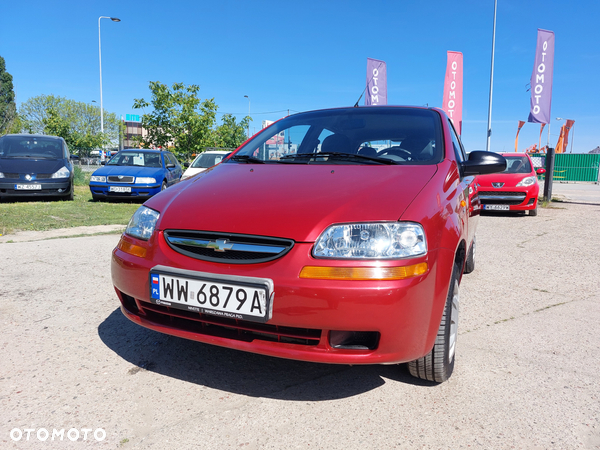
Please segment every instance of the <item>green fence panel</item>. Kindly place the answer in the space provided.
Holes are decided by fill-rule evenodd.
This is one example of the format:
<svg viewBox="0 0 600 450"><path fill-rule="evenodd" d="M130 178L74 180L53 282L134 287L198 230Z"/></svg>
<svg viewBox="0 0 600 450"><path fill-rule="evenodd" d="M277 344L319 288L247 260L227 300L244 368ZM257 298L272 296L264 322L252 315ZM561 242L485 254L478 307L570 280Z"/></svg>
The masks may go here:
<svg viewBox="0 0 600 450"><path fill-rule="evenodd" d="M569 181L592 182L599 182L600 154L555 154L554 176L553 177L555 181ZM545 155L530 155L535 168L545 168Z"/></svg>

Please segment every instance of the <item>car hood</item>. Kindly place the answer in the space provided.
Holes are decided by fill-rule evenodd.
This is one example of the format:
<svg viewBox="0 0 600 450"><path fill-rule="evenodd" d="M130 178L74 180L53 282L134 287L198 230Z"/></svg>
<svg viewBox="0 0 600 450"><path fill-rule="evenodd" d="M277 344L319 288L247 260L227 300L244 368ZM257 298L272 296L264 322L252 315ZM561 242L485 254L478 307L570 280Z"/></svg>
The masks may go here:
<svg viewBox="0 0 600 450"><path fill-rule="evenodd" d="M527 177L536 176L532 171L531 173L521 173L517 174L499 173L483 175L477 175L477 182L481 188L491 188L493 187L492 183L504 183L503 187L515 187L522 180Z"/></svg>
<svg viewBox="0 0 600 450"><path fill-rule="evenodd" d="M146 205L162 213L158 229L185 229L290 238L298 242L314 242L326 227L335 223L378 221L396 221L436 172L438 166L360 165L280 165L220 164L180 184L179 188L172 188L149 200Z"/></svg>
<svg viewBox="0 0 600 450"><path fill-rule="evenodd" d="M65 162L65 160L49 159L38 159L16 158L0 158L0 172L13 173L42 174L53 174L64 166L68 166Z"/></svg>
<svg viewBox="0 0 600 450"><path fill-rule="evenodd" d="M137 177L137 176L150 177L157 176L161 179L162 168L127 166L116 166L118 165L110 166L106 165L96 170L93 174L95 176L107 176L111 175L115 176L120 175L132 176Z"/></svg>

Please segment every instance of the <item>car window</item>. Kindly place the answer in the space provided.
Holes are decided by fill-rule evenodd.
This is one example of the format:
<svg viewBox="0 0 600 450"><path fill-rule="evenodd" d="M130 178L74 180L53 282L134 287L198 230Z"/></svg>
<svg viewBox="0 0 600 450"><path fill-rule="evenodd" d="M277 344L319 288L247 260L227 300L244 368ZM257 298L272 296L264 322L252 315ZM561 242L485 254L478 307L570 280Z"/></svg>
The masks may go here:
<svg viewBox="0 0 600 450"><path fill-rule="evenodd" d="M120 152L108 161L107 165L130 166L158 168L162 166L159 152L153 152L123 151Z"/></svg>
<svg viewBox="0 0 600 450"><path fill-rule="evenodd" d="M5 136L0 139L0 156L7 158L30 158L53 159L64 159L64 152L62 144L62 140L54 138L47 138L43 136Z"/></svg>
<svg viewBox="0 0 600 450"><path fill-rule="evenodd" d="M190 167L193 168L208 168L213 166L221 162L227 154L203 153L195 159Z"/></svg>
<svg viewBox="0 0 600 450"><path fill-rule="evenodd" d="M358 108L342 113L338 110L327 110L293 115L279 121L253 138L226 162L236 163L247 162L312 164L436 164L441 161L442 156L440 115L431 109L397 108Z"/></svg>
<svg viewBox="0 0 600 450"><path fill-rule="evenodd" d="M466 154L462 146L451 121L448 119L448 123L451 130L451 134L454 152L456 157L457 161L462 162L467 159Z"/></svg>
<svg viewBox="0 0 600 450"><path fill-rule="evenodd" d="M503 173L512 173L525 174L533 172L528 156L505 156L507 167Z"/></svg>

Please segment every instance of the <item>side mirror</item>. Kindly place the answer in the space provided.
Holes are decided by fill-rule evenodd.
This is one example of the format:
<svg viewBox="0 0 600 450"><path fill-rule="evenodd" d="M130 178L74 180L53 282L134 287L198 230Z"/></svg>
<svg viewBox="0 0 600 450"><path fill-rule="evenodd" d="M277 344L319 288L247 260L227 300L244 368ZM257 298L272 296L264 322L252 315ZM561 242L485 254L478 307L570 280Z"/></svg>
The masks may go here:
<svg viewBox="0 0 600 450"><path fill-rule="evenodd" d="M461 164L462 172L464 176L473 175L479 175L502 172L506 169L506 159L497 153L485 151L473 151L469 153L469 159L465 161Z"/></svg>
<svg viewBox="0 0 600 450"><path fill-rule="evenodd" d="M100 163L102 164L100 165L106 165L106 161L104 160L103 159Z"/></svg>
<svg viewBox="0 0 600 450"><path fill-rule="evenodd" d="M190 164L191 163L185 162L184 161L183 165L186 169L189 168Z"/></svg>
<svg viewBox="0 0 600 450"><path fill-rule="evenodd" d="M70 155L70 160L79 160L79 156L75 155Z"/></svg>
<svg viewBox="0 0 600 450"><path fill-rule="evenodd" d="M546 171L545 169L541 168L540 168L536 170L536 174L539 175L541 175L545 173Z"/></svg>
<svg viewBox="0 0 600 450"><path fill-rule="evenodd" d="M166 163L166 168L169 169L176 167L174 166L176 165L172 163L168 163L167 165Z"/></svg>

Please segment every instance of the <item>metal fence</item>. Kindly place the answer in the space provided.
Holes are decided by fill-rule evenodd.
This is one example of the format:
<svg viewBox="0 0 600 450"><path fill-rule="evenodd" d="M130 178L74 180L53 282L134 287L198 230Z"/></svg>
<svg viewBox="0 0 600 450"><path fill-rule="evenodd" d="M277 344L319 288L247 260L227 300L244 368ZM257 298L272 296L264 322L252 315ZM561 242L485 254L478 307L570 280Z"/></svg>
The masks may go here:
<svg viewBox="0 0 600 450"><path fill-rule="evenodd" d="M590 182L598 183L600 180L599 176L600 158L600 154L555 154L555 164L553 177L555 181ZM530 155L535 168L544 168L546 155Z"/></svg>

